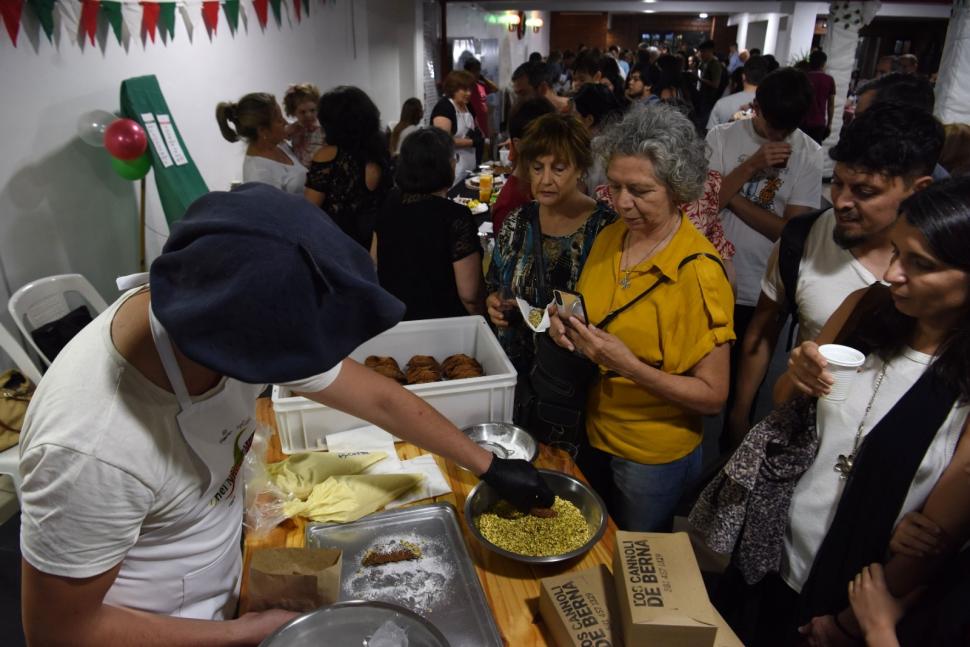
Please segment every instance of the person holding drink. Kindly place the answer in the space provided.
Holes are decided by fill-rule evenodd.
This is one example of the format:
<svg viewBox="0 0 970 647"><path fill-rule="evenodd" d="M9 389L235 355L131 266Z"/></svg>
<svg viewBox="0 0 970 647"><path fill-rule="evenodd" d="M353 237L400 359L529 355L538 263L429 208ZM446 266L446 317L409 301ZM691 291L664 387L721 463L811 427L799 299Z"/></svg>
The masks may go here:
<svg viewBox="0 0 970 647"><path fill-rule="evenodd" d="M527 169L533 200L512 212L505 221L498 235L486 282L489 295L486 301L489 318L497 329L500 342L520 375L528 375L534 356L533 333L518 314L515 297L521 297L534 307L543 308L552 300L552 289L574 289L595 238L602 228L616 220L616 212L585 195L580 188L580 180L592 163L589 131L574 115L546 114L531 123L517 147L520 162Z"/></svg>
<svg viewBox="0 0 970 647"><path fill-rule="evenodd" d="M887 585L894 596L902 598L929 581L970 536L970 495L962 468L970 462L968 351L970 344L970 267L965 251L970 243L970 179L958 178L933 184L904 200L891 233L893 255L884 281L850 295L827 321L815 341L805 341L792 352L788 369L775 387L775 401L780 405L797 396L818 397L807 428L819 443L810 463L797 475L789 506L776 509L784 518L780 564L752 586L739 582L737 566L730 567L714 603L748 645L824 644L833 646L860 644L863 633L848 603L847 584L871 562L884 562ZM908 513L918 510L941 530L943 550L918 557L897 550L893 536ZM838 342L867 355L856 374L833 371L829 343Z"/></svg>

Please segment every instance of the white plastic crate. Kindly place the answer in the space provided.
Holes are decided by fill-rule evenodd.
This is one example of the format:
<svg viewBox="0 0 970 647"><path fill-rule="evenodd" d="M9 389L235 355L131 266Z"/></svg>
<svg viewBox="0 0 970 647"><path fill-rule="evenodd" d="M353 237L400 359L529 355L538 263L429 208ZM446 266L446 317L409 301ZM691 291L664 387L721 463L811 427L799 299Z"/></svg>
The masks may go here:
<svg viewBox="0 0 970 647"><path fill-rule="evenodd" d="M511 422L514 394L517 376L514 368L484 319L477 316L403 322L360 346L349 357L362 363L369 355L392 356L403 369L413 355L432 355L440 362L450 355L464 353L477 359L482 365L485 375L481 377L414 385L405 387L425 400L459 428L487 421ZM326 435L368 425L366 421L291 393L287 388L273 386L272 398L282 449L286 453L326 448Z"/></svg>

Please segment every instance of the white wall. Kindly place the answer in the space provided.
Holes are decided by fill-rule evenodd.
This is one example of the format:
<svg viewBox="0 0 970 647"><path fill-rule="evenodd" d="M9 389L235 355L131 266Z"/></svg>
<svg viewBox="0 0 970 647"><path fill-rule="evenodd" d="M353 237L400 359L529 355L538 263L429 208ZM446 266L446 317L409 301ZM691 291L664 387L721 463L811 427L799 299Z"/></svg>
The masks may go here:
<svg viewBox="0 0 970 647"><path fill-rule="evenodd" d="M480 5L472 3L447 3L447 17L446 26L448 38L499 39L499 76L496 82L502 87L510 83L511 75L516 67L527 60L532 52L537 51L546 57L549 53L550 13L541 11L525 11L525 18L533 17L542 19L544 24L538 33L534 33L531 28L526 28L522 39L518 38L517 33L509 31L507 26L485 22L487 15L504 13L497 11L488 11Z"/></svg>
<svg viewBox="0 0 970 647"><path fill-rule="evenodd" d="M385 120L396 120L403 100L417 91L415 20L420 17L420 3L413 0L360 0L335 2L311 0L310 16L299 23L289 15L293 4L284 1L283 26L277 27L271 13L266 30L260 30L251 2L241 2L240 29L232 36L221 11L217 34L210 41L202 22L199 3L189 8L196 12L191 42L177 11L175 39L166 44L133 38L127 49L118 44L103 19L96 48L71 43L63 26L56 32L54 44L49 44L27 8L17 48L4 33L0 38L0 125L4 144L0 164L0 267L7 277L0 276L0 322L13 329L5 307L9 292L37 277L74 271L86 275L110 303L116 295L114 276L137 271L137 185L120 179L111 170L106 152L86 145L76 138L76 119L91 109L118 110L120 81L133 76L155 74L192 156L210 189L226 189L232 180L240 178L244 144L230 144L221 137L213 115L217 101L235 100L249 91L269 91L280 97L291 82L313 81L323 90L339 84L358 84L374 98ZM149 207L149 260L157 254L168 230L150 180Z"/></svg>

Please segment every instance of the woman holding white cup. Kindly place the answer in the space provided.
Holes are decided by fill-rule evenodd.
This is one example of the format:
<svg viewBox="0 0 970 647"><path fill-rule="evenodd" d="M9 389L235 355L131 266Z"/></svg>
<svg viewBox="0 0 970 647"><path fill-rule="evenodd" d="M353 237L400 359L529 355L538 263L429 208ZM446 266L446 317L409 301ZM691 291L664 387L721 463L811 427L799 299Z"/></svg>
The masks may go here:
<svg viewBox="0 0 970 647"><path fill-rule="evenodd" d="M970 460L970 435L967 431L970 398L970 255L970 177L940 182L906 200L892 232L894 256L885 277L888 287L877 285L849 296L825 325L816 341L803 343L791 353L788 370L775 387L776 404L801 394L819 397L815 419L819 447L811 464L797 479L788 512L778 584L773 591L776 604L769 622L782 633L750 644L786 645L792 642L795 626L809 645L848 645L863 638L847 600L847 584L868 558L886 563L886 575L891 593L900 598L924 584L970 536L970 493L961 470ZM890 553L890 536L902 517L916 509L937 524L947 539L944 553L922 557ZM836 378L825 345L845 336L847 345L868 353L845 389L845 400L829 400Z"/></svg>

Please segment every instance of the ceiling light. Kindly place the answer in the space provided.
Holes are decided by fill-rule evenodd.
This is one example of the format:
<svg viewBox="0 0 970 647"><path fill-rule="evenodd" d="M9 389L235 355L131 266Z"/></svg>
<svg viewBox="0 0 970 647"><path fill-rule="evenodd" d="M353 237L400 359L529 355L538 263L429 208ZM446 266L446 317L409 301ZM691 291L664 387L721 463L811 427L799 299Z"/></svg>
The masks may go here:
<svg viewBox="0 0 970 647"><path fill-rule="evenodd" d="M707 19L708 18L708 14L706 13L700 13L699 16L699 18L703 19Z"/></svg>
<svg viewBox="0 0 970 647"><path fill-rule="evenodd" d="M645 13L650 14L655 13L655 10L649 9L645 9L647 10L642 10L642 13Z"/></svg>
<svg viewBox="0 0 970 647"><path fill-rule="evenodd" d="M658 0L641 0L645 3L654 3Z"/></svg>

